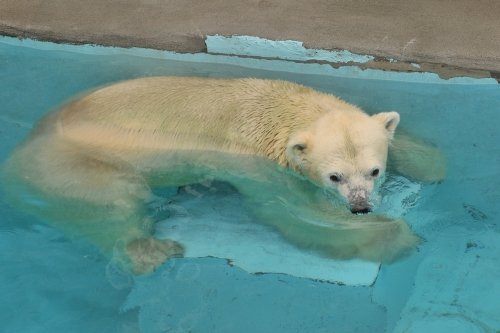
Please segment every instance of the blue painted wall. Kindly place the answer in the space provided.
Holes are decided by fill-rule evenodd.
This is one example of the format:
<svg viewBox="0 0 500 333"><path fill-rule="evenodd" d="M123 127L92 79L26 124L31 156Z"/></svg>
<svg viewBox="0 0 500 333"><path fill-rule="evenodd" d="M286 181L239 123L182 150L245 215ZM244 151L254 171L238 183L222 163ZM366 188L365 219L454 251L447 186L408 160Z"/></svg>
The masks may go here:
<svg viewBox="0 0 500 333"><path fill-rule="evenodd" d="M449 178L442 183L424 187L417 205L405 217L417 232L426 239L418 254L400 263L383 267L373 287L349 287L278 275L251 275L218 259L176 260L165 266L153 276L135 279L115 271L88 245L67 241L58 231L38 225L35 219L13 210L2 203L0 231L0 291L3 297L0 303L0 320L7 331L16 332L25 331L52 332L56 331L89 332L104 328L108 332L126 332L141 329L145 332L187 332L311 332L418 332L438 332L452 328L457 332L475 329L500 330L500 287L496 279L500 275L498 259L499 246L500 153L498 124L500 120L500 86L493 80L456 79L445 81L432 74L401 74L345 68L334 70L329 66L297 64L287 62L198 55L179 55L155 51L68 47L0 38L0 160L4 159L12 148L26 135L34 121L72 95L106 83L147 75L196 75L216 77L246 77L279 78L303 83L324 91L332 92L370 111L396 110L402 114L402 126L439 146L447 155L449 162ZM38 47L43 49L16 46L12 44Z"/></svg>

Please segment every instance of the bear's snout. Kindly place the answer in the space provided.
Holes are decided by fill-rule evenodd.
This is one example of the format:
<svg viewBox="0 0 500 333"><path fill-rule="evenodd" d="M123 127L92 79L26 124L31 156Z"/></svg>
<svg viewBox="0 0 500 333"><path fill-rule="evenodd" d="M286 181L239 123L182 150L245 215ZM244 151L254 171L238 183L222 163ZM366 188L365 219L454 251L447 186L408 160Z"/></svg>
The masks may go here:
<svg viewBox="0 0 500 333"><path fill-rule="evenodd" d="M365 214L371 212L371 206L368 201L369 195L368 191L364 188L356 188L351 190L348 197L349 204L351 212L355 214Z"/></svg>

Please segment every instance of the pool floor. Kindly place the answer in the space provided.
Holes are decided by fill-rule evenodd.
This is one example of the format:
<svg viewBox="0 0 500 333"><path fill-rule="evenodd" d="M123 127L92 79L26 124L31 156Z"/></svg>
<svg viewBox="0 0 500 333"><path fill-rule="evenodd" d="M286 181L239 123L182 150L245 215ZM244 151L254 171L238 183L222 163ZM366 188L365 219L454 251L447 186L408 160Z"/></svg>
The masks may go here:
<svg viewBox="0 0 500 333"><path fill-rule="evenodd" d="M116 49L92 53L90 47L60 46L47 47L45 43L31 43L29 48L11 39L0 39L0 160L4 160L40 117L75 94L104 84L137 77L156 75L192 75L214 77L250 77L284 79L309 85L319 90L333 93L371 113L394 110L401 114L402 127L437 145L446 155L448 162L448 177L443 183L419 186L417 201L404 214L407 221L425 241L414 255L392 265L382 265L373 285L352 286L284 274L253 274L220 258L186 258L171 260L150 276L133 277L115 269L96 249L82 241L70 241L59 231L1 201L0 240L0 326L4 332L344 332L500 332L500 217L500 131L500 86L491 80L442 80L436 77L412 76L372 72L336 70L305 64L287 67L283 62L261 61L195 56L156 57L135 55Z"/></svg>

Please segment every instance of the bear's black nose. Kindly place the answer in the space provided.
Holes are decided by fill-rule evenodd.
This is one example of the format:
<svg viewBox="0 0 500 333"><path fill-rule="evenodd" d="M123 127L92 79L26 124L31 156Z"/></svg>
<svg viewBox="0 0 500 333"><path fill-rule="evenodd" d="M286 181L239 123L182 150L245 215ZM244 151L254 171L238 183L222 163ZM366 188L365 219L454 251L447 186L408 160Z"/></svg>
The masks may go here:
<svg viewBox="0 0 500 333"><path fill-rule="evenodd" d="M351 212L354 214L366 214L370 212L370 208L351 208Z"/></svg>

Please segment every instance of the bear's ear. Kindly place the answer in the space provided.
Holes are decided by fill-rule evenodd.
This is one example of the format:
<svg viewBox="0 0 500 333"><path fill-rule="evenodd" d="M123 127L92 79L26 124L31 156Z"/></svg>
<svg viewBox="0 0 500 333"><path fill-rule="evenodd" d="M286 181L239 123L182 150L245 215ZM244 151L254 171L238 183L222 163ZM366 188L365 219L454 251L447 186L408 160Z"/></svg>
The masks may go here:
<svg viewBox="0 0 500 333"><path fill-rule="evenodd" d="M382 123L387 131L388 131L391 137L392 137L398 125L400 120L400 115L396 112L392 111L390 112L384 112L373 115L373 117Z"/></svg>
<svg viewBox="0 0 500 333"><path fill-rule="evenodd" d="M292 166L299 169L303 169L307 163L307 159L306 156L309 148L310 142L310 135L307 131L303 131L291 136L288 143L286 150L286 155L289 162Z"/></svg>

